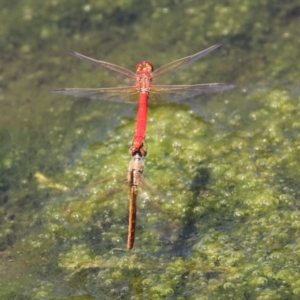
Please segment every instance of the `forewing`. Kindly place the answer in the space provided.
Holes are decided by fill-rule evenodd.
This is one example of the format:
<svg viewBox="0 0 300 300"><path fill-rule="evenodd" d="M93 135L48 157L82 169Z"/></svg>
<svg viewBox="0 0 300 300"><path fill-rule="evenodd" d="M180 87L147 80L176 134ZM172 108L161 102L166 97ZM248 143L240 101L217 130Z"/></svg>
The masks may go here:
<svg viewBox="0 0 300 300"><path fill-rule="evenodd" d="M101 67L109 71L112 71L118 74L119 77L131 78L131 79L135 80L136 76L133 72L123 67L110 63L94 59L81 54L76 52L70 51L69 54L82 60L90 63L98 67Z"/></svg>
<svg viewBox="0 0 300 300"><path fill-rule="evenodd" d="M98 100L118 102L133 103L137 103L139 99L138 92L134 86L130 87L126 87L106 88L65 88L57 89L50 91L53 93L73 96L74 97L78 97L94 99Z"/></svg>
<svg viewBox="0 0 300 300"><path fill-rule="evenodd" d="M150 103L158 104L162 104L168 102L173 102L177 103L184 99L199 95L211 93L220 92L235 88L236 86L232 84L222 83L212 83L208 84L186 85L157 85L153 86L153 88L150 93Z"/></svg>
<svg viewBox="0 0 300 300"><path fill-rule="evenodd" d="M174 73L179 71L187 67L192 64L199 59L209 53L223 45L221 44L217 44L215 45L210 47L202 51L175 61L165 65L159 68L153 72L153 78L155 79L167 73Z"/></svg>

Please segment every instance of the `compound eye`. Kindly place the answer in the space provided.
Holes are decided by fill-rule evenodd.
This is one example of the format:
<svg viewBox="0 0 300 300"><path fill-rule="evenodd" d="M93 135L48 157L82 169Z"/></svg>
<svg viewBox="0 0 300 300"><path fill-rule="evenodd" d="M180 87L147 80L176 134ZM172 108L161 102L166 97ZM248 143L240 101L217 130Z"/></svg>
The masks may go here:
<svg viewBox="0 0 300 300"><path fill-rule="evenodd" d="M138 72L142 71L143 66L142 68L143 63L142 65L142 63L138 63L136 66L136 72Z"/></svg>
<svg viewBox="0 0 300 300"><path fill-rule="evenodd" d="M154 68L152 64L149 62L145 62L145 67L147 71L152 72L153 72Z"/></svg>

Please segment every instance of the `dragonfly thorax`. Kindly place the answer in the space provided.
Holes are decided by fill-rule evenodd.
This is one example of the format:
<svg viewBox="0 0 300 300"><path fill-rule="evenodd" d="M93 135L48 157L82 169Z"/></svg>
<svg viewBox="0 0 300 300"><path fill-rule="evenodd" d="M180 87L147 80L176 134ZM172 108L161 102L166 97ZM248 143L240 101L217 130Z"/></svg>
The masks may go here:
<svg viewBox="0 0 300 300"><path fill-rule="evenodd" d="M152 73L154 69L153 65L150 62L144 61L139 63L136 66L136 85L140 92L145 93L149 92L149 89L151 85L152 81Z"/></svg>
<svg viewBox="0 0 300 300"><path fill-rule="evenodd" d="M138 64L136 70L137 70L136 75L136 86L138 90L142 93L148 93L151 85L152 83L152 75L153 65L148 62L142 62Z"/></svg>
<svg viewBox="0 0 300 300"><path fill-rule="evenodd" d="M144 93L144 92L148 93L151 86L152 81L152 77L151 74L145 74L141 73L143 74L138 74L136 80L136 85L139 91Z"/></svg>

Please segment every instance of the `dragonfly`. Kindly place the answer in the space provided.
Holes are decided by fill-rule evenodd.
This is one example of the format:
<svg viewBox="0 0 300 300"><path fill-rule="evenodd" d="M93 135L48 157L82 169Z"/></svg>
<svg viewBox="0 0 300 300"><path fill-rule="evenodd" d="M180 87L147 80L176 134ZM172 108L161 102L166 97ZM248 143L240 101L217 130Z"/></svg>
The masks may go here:
<svg viewBox="0 0 300 300"><path fill-rule="evenodd" d="M138 152L133 155L131 160L129 164L127 176L127 182L129 186L130 195L129 210L128 230L127 245L127 249L131 250L134 246L135 234L136 221L137 201L138 189L141 184L143 179L144 163L144 153Z"/></svg>
<svg viewBox="0 0 300 300"><path fill-rule="evenodd" d="M144 144L146 135L149 99L151 104L177 103L188 98L208 93L221 92L235 88L237 85L225 83L214 83L187 85L167 85L151 84L168 74L173 74L187 67L209 53L222 46L222 44L216 44L202 51L167 64L155 70L153 64L148 61L143 61L137 64L135 73L123 67L105 61L97 60L76 52L69 52L70 55L104 69L131 83L131 85L126 86L103 88L65 88L55 89L50 91L57 94L68 95L75 97L89 98L98 100L138 104L138 108L135 133L129 152L132 157L129 165L127 179L130 192L129 217L127 248L132 249L134 244L136 217L136 205L138 190L141 183L144 167L144 159L147 154L147 150Z"/></svg>

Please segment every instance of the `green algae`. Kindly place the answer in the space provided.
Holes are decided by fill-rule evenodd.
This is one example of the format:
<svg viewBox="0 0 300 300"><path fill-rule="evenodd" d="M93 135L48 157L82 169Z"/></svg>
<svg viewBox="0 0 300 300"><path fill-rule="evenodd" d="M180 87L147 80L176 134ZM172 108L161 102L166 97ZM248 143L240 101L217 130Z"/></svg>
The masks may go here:
<svg viewBox="0 0 300 300"><path fill-rule="evenodd" d="M299 217L298 206L299 108L298 89L299 67L295 60L299 55L298 4L263 1L234 1L224 4L214 1L199 3L195 1L150 1L146 3L134 1L107 1L74 2L72 6L66 1L37 2L38 1L1 2L1 40L0 95L2 116L0 120L1 196L0 248L2 252L0 299L187 299L299 299ZM66 57L64 53L69 49L129 67L142 59L150 59L157 66L223 41L225 46L177 76L178 83L188 83L225 81L237 83L243 92L235 91L214 97L211 102L198 105L196 99L189 102L202 118L197 117L180 105L151 107L147 143L149 153L146 159L145 187L140 191L136 244L132 252L125 251L128 192L125 180L129 158L127 154L135 123L123 116L133 116L131 108L82 100L59 99L47 94L51 88L62 86L94 87L116 85L97 70Z"/></svg>
<svg viewBox="0 0 300 300"><path fill-rule="evenodd" d="M254 120L241 130L239 123L235 124L238 133L215 132L212 125L193 115L182 107L152 108L147 141L149 155L146 160L145 176L153 186L149 191L141 192L138 216L137 236L135 249L130 252L125 251L127 204L127 189L123 178L118 177L126 168L129 156L121 154L125 147L121 142L128 137L130 123L120 127L107 142L101 145L93 145L83 152L76 165L51 180L65 187L67 182L72 191L58 196L52 196L44 208L43 216L43 233L30 237L30 244L23 244L23 248L29 249L38 255L45 251L55 251L59 270L65 275L64 283L73 289L79 287L89 295L100 295L107 299L116 295L136 299L140 297L152 299L171 298L179 295L190 298L202 293L201 299L228 299L232 297L268 299L284 299L285 295L296 299L299 289L300 275L298 271L298 226L297 199L289 188L290 180L277 174L283 164L287 166L296 161L293 151L285 151L293 140L286 140L283 135L294 136L298 130L289 125L292 119L276 117L280 110L295 114L295 121L298 117L298 102L289 99L287 92L275 90L255 97L260 102L257 109L249 112L248 117ZM40 188L52 190L54 186L43 181ZM46 293L43 284L36 294ZM185 128L189 128L189 134L185 134ZM95 184L90 183L92 179L97 180ZM87 180L90 184L84 187Z"/></svg>

